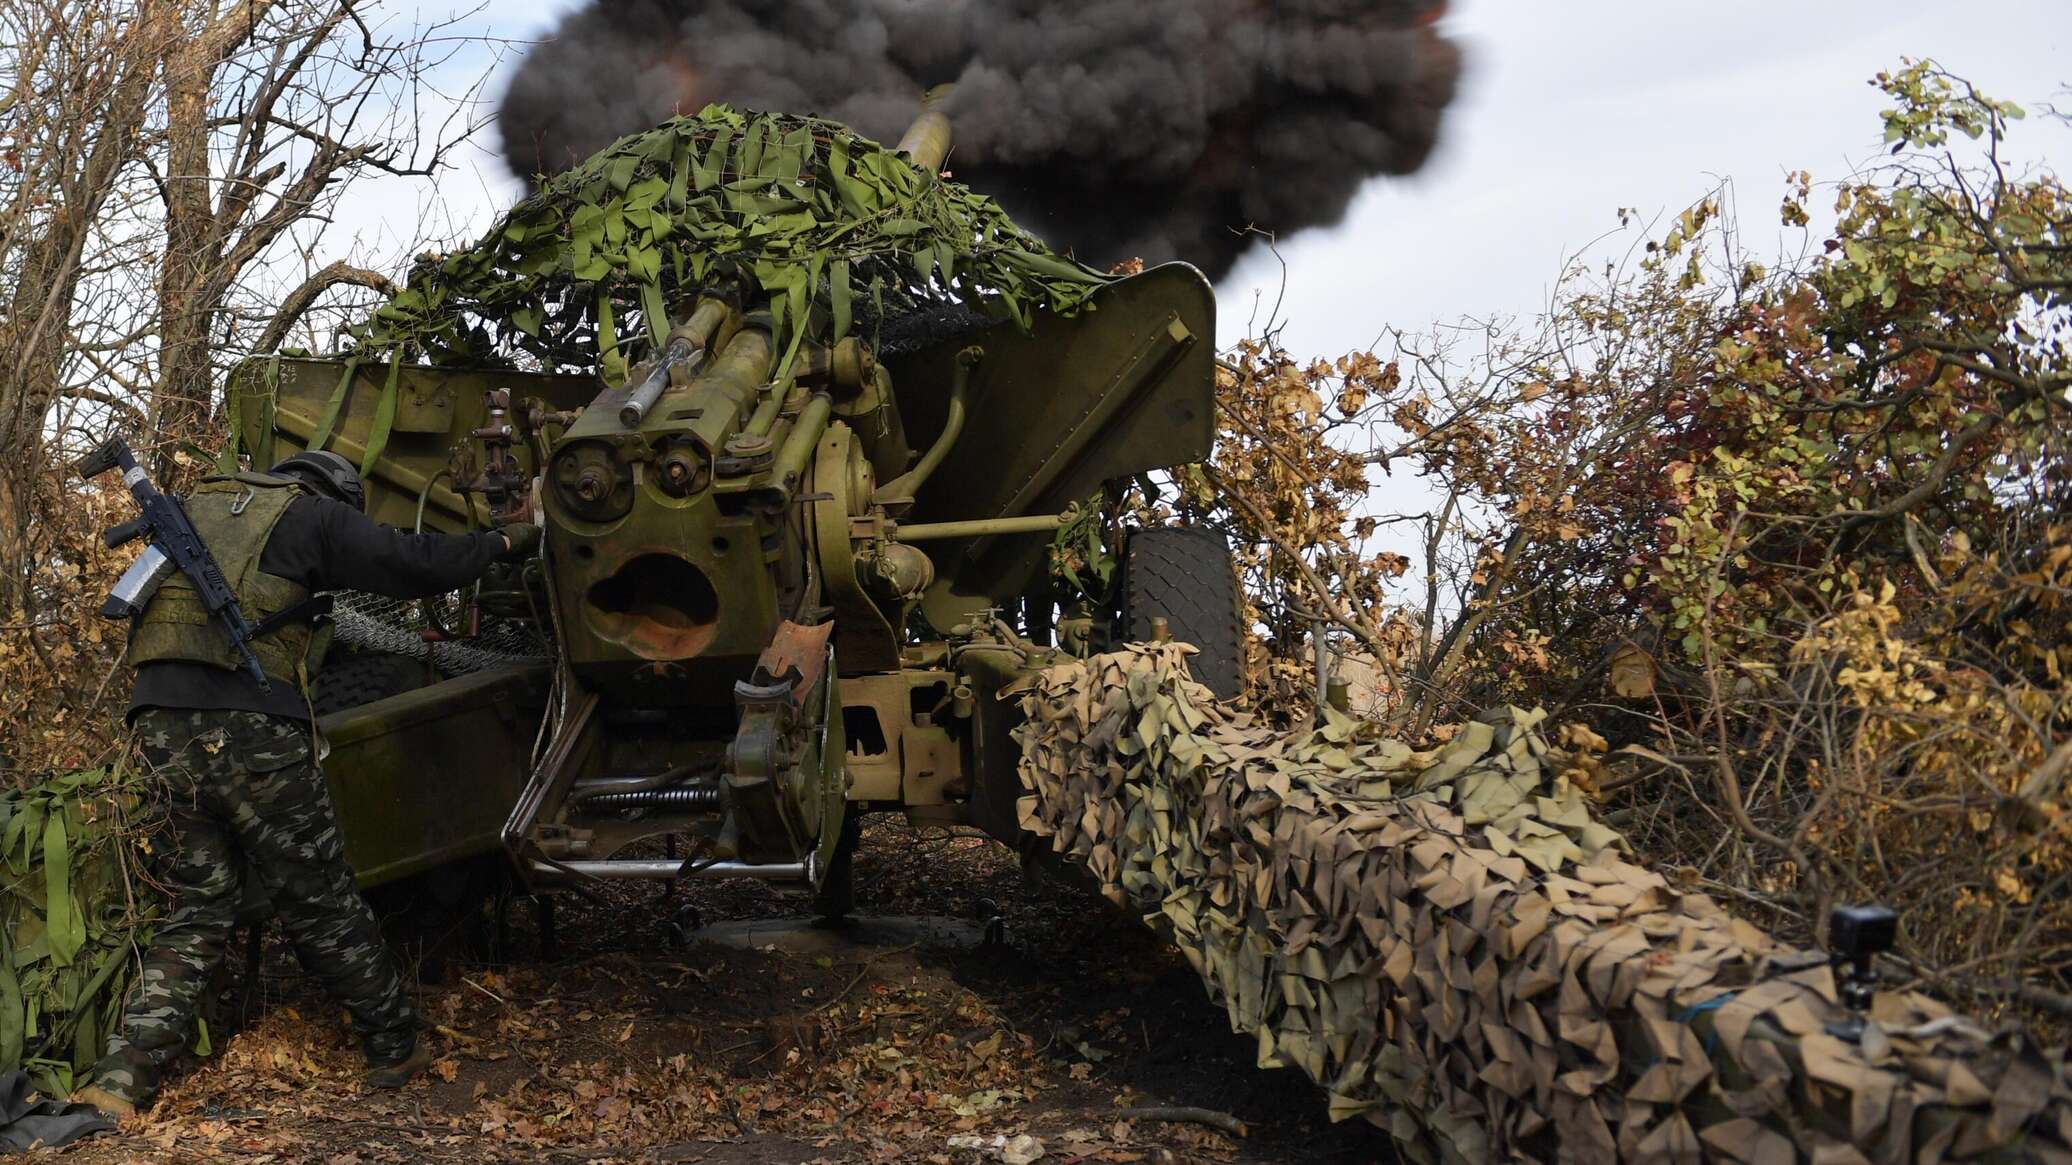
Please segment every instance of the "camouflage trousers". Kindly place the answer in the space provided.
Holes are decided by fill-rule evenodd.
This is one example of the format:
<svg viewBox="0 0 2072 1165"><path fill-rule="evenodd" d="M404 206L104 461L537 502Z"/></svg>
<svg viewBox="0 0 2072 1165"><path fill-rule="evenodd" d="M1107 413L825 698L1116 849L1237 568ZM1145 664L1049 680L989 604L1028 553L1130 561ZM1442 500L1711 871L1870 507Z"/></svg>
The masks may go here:
<svg viewBox="0 0 2072 1165"><path fill-rule="evenodd" d="M172 914L159 926L121 1019L92 1075L96 1084L140 1105L157 1093L165 1067L186 1047L197 1007L233 933L247 867L271 900L302 964L352 1016L371 1062L394 1062L413 1048L418 1023L392 958L381 942L376 919L356 888L325 781L312 755L308 726L292 719L244 711L146 709L134 719L133 744L153 777L154 803L148 839L157 874L172 894Z"/></svg>

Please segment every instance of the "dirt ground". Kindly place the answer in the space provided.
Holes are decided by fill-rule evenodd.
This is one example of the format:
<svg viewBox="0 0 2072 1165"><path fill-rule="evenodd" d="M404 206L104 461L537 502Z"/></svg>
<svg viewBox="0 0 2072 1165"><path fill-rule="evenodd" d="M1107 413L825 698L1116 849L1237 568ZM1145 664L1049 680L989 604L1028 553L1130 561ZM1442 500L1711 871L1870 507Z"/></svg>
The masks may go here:
<svg viewBox="0 0 2072 1165"><path fill-rule="evenodd" d="M276 941L241 1029L170 1087L157 1108L121 1134L60 1151L73 1163L149 1160L362 1165L391 1162L923 1162L940 1165L1002 1160L1002 1145L1024 1135L1041 1142L1044 1162L1346 1163L1395 1160L1386 1135L1363 1122L1329 1125L1321 1093L1295 1072L1256 1069L1252 1041L1235 1035L1185 963L1138 924L1082 890L1022 874L1011 855L990 843L881 825L869 827L857 862L860 912L957 918L963 934L858 941L838 936L811 950L675 939L669 922L714 923L804 914L805 901L752 883L605 886L594 899L559 895L551 948L530 912L517 914L505 962L456 962L420 995L437 1061L429 1076L394 1094L367 1091L343 1023ZM1126 1114L1147 1105L1205 1108L1243 1121L1244 1136ZM1004 918L1004 942L974 942L981 914Z"/></svg>

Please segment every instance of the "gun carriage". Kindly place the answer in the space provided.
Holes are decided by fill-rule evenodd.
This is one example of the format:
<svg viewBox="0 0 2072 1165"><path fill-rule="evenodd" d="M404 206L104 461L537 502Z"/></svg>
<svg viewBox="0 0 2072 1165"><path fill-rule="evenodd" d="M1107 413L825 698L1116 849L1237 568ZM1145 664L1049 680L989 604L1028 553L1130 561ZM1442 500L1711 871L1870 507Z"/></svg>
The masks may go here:
<svg viewBox="0 0 2072 1165"><path fill-rule="evenodd" d="M1213 434L1214 297L1198 271L1176 263L1106 284L1071 318L1038 309L1024 322L956 308L838 338L823 312L796 324L796 351L780 346L775 305L748 281L718 277L664 307L674 326L621 376L403 365L391 375L346 361L281 357L250 360L232 379L242 444L260 463L319 444L365 465L370 514L393 525L448 530L535 519L547 530L540 559L490 577L429 653L451 659L486 621L537 633L541 660L481 655L465 673L442 678L408 667L381 670L398 691L326 716L330 774L355 866L370 886L498 851L535 888L602 878L752 877L814 888L825 913L848 908L847 857L860 813L897 811L916 824L976 826L1009 843L1017 840L1014 704L997 696L1062 649L1053 639L1094 645L1113 627L1216 623L1234 644L1236 591L1221 544L1194 533L1177 548L1210 563L1205 591L1154 590L1135 609L1081 613L1058 634L1047 600L1026 599L1048 576L1048 542L1107 481L1205 457ZM900 145L899 155L931 177L949 149L948 121L927 111ZM364 675L369 661L347 653L334 672ZM340 698L330 706L380 692L357 682Z"/></svg>

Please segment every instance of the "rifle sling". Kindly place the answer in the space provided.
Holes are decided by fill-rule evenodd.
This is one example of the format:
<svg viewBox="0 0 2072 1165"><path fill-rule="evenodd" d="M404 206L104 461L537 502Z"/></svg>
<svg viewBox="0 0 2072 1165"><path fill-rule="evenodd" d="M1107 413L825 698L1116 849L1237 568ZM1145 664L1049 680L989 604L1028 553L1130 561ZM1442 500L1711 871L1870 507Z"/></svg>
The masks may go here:
<svg viewBox="0 0 2072 1165"><path fill-rule="evenodd" d="M330 613L334 606L334 596L327 594L314 594L295 604L281 610L263 620L252 629L252 639L261 638L295 622L309 621Z"/></svg>

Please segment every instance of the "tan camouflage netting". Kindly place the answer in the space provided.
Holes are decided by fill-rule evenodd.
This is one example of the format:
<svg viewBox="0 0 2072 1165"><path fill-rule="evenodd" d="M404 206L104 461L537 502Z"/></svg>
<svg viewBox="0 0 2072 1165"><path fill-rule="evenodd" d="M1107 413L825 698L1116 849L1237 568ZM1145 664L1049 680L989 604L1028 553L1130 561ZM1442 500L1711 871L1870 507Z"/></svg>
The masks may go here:
<svg viewBox="0 0 2072 1165"><path fill-rule="evenodd" d="M1185 646L1156 644L1052 668L1024 690L1022 825L1078 860L1182 949L1239 1031L1257 1035L1261 1066L1298 1066L1328 1090L1334 1119L1361 1115L1389 1130L1412 1160L1935 1162L1966 1159L2072 1161L2072 1097L2059 1055L2043 1056L2021 1035L1991 1036L1918 993L1881 992L1860 1045L1827 1033L1828 1023L1847 1018L1825 957L1783 946L1712 901L1631 863L1562 770L1568 758L1539 735L1540 713L1508 709L1466 726L1442 748L1418 753L1366 723L1336 717L1314 733L1282 738L1220 708L1184 672Z"/></svg>

